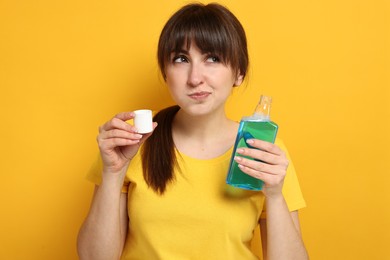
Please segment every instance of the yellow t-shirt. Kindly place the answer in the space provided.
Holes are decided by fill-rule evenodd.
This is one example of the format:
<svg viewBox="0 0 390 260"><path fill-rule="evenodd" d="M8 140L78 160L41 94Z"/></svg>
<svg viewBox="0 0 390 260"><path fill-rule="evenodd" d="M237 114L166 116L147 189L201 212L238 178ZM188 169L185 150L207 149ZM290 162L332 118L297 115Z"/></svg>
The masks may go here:
<svg viewBox="0 0 390 260"><path fill-rule="evenodd" d="M250 244L260 217L264 217L264 197L262 192L244 190L226 185L226 177L232 152L232 148L219 157L208 160L201 160L189 157L176 151L177 158L181 172L175 172L175 181L168 185L164 195L159 195L146 185L143 177L140 153L138 153L132 161L127 172L124 191L128 191L128 204L129 228L122 259L203 259L221 259L225 260L248 259L259 259L251 250ZM293 165L290 163L285 179L283 192L290 211L305 207L305 202L302 196ZM97 164L88 175L88 179L97 184L101 183L101 173L99 164ZM275 143L287 153L286 148L278 138Z"/></svg>

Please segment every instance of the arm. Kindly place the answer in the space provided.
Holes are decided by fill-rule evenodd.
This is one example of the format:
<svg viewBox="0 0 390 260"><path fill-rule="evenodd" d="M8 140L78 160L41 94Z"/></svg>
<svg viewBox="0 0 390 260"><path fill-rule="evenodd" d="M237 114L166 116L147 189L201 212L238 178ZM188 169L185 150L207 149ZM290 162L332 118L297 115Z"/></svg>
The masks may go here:
<svg viewBox="0 0 390 260"><path fill-rule="evenodd" d="M89 213L80 230L78 238L78 252L81 259L119 259L121 255L126 238L128 222L127 207L127 194L123 193L109 185L101 185L100 187L96 185Z"/></svg>
<svg viewBox="0 0 390 260"><path fill-rule="evenodd" d="M277 232L273 231L273 224L278 222L276 221L268 221L268 217L260 220L260 226L261 234L262 248L264 259L289 259L288 257L292 259L300 259L302 258L295 258L292 254L286 257L281 256L275 257L272 256L272 252L276 250L276 253L287 251L289 252L293 249L287 250L282 250L281 246L279 241L283 241L284 238L276 238L275 234L281 234L285 237L293 237L297 235L294 240L298 241L298 247L304 244L301 240L301 235L299 219L298 211L293 211L288 216L292 221L294 225L294 230L290 230L293 234L289 234L286 229L283 229L284 227L280 225L279 227L283 232ZM306 257L302 259L309 259L307 253L304 247L300 248L303 250L302 255ZM269 238L267 229L271 229L270 233L274 233L274 235L270 237ZM272 247L273 244L278 246L275 248L268 248L268 246ZM271 239L276 240L274 241L270 240ZM271 254L268 253L270 250ZM271 241L268 243L269 240Z"/></svg>
<svg viewBox="0 0 390 260"><path fill-rule="evenodd" d="M152 134L139 135L135 128L125 122L135 116L133 112L119 114L99 128L99 134L97 139L103 164L102 175L102 181L99 187L96 187L88 215L81 228L78 236L77 247L80 259L91 259L95 260L102 259L119 259L121 255L126 238L128 221L127 208L127 194L121 193L121 191L126 173L131 160L137 152L142 142Z"/></svg>
<svg viewBox="0 0 390 260"><path fill-rule="evenodd" d="M257 160L246 159L242 157L237 157L236 159L242 171L251 176L265 181L262 192L265 196L265 200L267 211L267 219L260 221L262 232L263 249L266 254L266 259L273 260L281 259L284 260L292 259L297 260L303 260L308 259L308 255L302 240L300 232L299 220L297 212L290 213L282 193L282 189L287 168L289 163L284 152L277 146L271 143L253 139L246 142L258 149L245 148L239 149L238 153L255 159Z"/></svg>

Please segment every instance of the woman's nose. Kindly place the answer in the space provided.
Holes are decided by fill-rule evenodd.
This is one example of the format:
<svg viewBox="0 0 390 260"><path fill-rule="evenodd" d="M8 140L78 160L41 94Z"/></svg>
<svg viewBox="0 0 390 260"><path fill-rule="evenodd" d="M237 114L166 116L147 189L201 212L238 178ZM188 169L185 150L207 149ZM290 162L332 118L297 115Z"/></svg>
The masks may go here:
<svg viewBox="0 0 390 260"><path fill-rule="evenodd" d="M192 87L195 87L203 83L203 72L201 66L198 64L191 64L190 69L189 67L188 79L187 84Z"/></svg>

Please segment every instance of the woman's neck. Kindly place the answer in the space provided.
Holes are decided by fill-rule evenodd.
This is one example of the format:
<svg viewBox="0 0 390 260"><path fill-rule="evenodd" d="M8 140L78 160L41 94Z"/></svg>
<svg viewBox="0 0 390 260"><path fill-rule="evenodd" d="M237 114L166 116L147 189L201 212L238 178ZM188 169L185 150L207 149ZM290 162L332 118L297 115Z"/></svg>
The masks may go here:
<svg viewBox="0 0 390 260"><path fill-rule="evenodd" d="M174 119L173 124L173 137L176 148L181 152L192 157L202 159L210 159L219 156L227 151L233 146L238 127L237 123L227 118L224 112L216 113L208 115L196 116L187 115L184 110L179 110Z"/></svg>

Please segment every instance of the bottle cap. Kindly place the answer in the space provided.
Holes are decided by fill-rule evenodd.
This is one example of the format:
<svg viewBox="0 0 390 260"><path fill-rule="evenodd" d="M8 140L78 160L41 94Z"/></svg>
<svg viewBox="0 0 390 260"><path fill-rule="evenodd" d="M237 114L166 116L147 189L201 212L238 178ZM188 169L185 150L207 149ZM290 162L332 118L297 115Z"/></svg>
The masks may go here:
<svg viewBox="0 0 390 260"><path fill-rule="evenodd" d="M149 133L153 131L153 123L152 112L151 110L143 109L142 110L138 110L134 111L135 115L134 120L134 124L138 131L138 133L143 134Z"/></svg>

